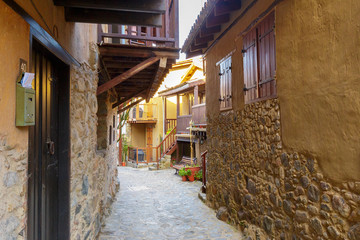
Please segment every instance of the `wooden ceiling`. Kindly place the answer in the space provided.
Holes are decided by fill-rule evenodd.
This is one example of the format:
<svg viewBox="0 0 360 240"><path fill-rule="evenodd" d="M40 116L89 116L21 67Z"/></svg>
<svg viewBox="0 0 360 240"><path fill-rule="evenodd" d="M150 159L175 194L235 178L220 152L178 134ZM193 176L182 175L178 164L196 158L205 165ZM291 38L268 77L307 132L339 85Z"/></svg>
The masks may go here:
<svg viewBox="0 0 360 240"><path fill-rule="evenodd" d="M205 6L199 16L190 32L188 37L183 46L182 51L186 53L187 57L188 58L203 54L213 41L215 41L219 34L223 31L222 26L230 22L231 16L231 12L241 9L241 0L213 0Z"/></svg>
<svg viewBox="0 0 360 240"><path fill-rule="evenodd" d="M161 83L164 77L179 56L179 48L161 48L157 47L155 48L142 46L107 44L99 44L101 62L103 69L99 80L98 95L112 88L114 88L119 97L118 102L112 106L115 107L134 97L139 97L148 100L154 95Z"/></svg>
<svg viewBox="0 0 360 240"><path fill-rule="evenodd" d="M55 5L65 7L65 19L69 22L73 22L96 23L137 25L146 26L151 26L162 27L162 17L166 10L167 0L53 0Z"/></svg>

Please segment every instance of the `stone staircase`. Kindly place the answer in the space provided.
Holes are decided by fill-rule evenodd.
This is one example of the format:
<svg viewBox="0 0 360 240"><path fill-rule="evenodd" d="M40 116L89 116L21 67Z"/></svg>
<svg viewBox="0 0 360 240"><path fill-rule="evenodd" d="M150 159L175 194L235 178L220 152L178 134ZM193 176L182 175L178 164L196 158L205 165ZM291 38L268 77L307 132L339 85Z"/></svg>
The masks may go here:
<svg viewBox="0 0 360 240"><path fill-rule="evenodd" d="M171 159L171 155L165 155L160 159L159 164L159 170L165 169L169 169L170 167ZM149 164L149 170L157 170L157 165L155 162L153 166L150 166Z"/></svg>

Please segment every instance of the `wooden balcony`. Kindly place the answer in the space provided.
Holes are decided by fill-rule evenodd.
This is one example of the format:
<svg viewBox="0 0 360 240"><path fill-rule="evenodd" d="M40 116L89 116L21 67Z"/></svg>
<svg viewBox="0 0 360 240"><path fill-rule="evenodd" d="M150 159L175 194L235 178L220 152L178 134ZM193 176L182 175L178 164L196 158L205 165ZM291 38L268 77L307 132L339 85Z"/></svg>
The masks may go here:
<svg viewBox="0 0 360 240"><path fill-rule="evenodd" d="M191 119L192 119L192 115L185 115L181 116L178 116L177 119L177 133L182 134L186 134L190 132L188 128L189 128Z"/></svg>
<svg viewBox="0 0 360 240"><path fill-rule="evenodd" d="M133 98L140 98L148 100L154 95L171 66L179 56L179 33L178 10L178 0L165 0L165 11L161 19L161 27L147 26L139 24L132 25L128 24L98 24L98 41L102 70L99 79L98 95L114 88L119 97L118 101L112 107L116 107Z"/></svg>
<svg viewBox="0 0 360 240"><path fill-rule="evenodd" d="M138 105L130 110L129 116L128 123L156 123L157 121L157 114L156 116L157 110L157 105L155 104L138 104Z"/></svg>
<svg viewBox="0 0 360 240"><path fill-rule="evenodd" d="M204 103L202 104L200 104L192 106L192 119L194 123L194 125L199 126L206 126L206 104Z"/></svg>

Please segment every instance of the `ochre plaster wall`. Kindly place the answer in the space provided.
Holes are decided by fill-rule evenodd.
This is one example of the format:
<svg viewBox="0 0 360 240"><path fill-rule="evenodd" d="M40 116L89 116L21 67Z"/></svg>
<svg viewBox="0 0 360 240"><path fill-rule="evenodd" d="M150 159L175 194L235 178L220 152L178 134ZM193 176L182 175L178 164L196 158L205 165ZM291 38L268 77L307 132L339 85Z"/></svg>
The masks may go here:
<svg viewBox="0 0 360 240"><path fill-rule="evenodd" d="M360 180L360 130L359 126L360 114L360 72L359 68L360 50L360 29L359 25L360 13L360 2L349 0L338 1L334 0L325 0L302 1L288 0L279 4L276 11L277 75L278 93L281 109L283 143L285 147L313 154L319 159L319 164L327 176L336 180Z"/></svg>
<svg viewBox="0 0 360 240"><path fill-rule="evenodd" d="M137 147L142 148L146 147L146 140L146 124L131 124L131 144L129 144L133 147Z"/></svg>
<svg viewBox="0 0 360 240"><path fill-rule="evenodd" d="M29 32L30 28L26 22L2 1L0 3L0 24L1 28L0 35L0 51L1 55L0 60L0 111L1 115L0 120L0 140L6 137L7 144L9 145L18 147L22 149L27 149L28 131L28 127L15 128L15 114L16 96L15 83L19 73L19 59L21 58L27 61L29 71Z"/></svg>
<svg viewBox="0 0 360 240"><path fill-rule="evenodd" d="M80 62L80 67L71 66L71 91L70 95L71 141L71 239L95 238L101 226L101 217L111 201L116 189L116 163L117 151L114 147L107 149L105 153L96 152L97 105L96 92L98 79L97 72L97 67L96 25L65 23L63 7L53 7L53 0L34 1L50 29L48 30L41 18L29 1L20 0L16 1L46 30L51 32L55 24L59 34L57 39L68 52ZM2 181L0 185L0 236L6 236L15 239L26 239L27 205L27 162L28 128L15 128L15 82L19 70L19 58L25 59L31 65L29 60L30 46L30 26L17 14L2 1L0 1L0 82L1 86L0 91L0 177Z"/></svg>
<svg viewBox="0 0 360 240"><path fill-rule="evenodd" d="M170 119L176 119L177 117L177 110L176 97L171 97L167 99L167 118Z"/></svg>
<svg viewBox="0 0 360 240"><path fill-rule="evenodd" d="M358 64L360 56L360 30L357 23L360 18L360 3L349 0L340 2L333 0L326 1L322 0L305 1L285 0L275 7L276 27L277 88L282 120L282 127L281 131L284 148L317 157L321 171L332 180L360 180L360 137L360 129L358 125L360 117L360 78ZM244 110L243 80L242 41L242 33L254 20L270 6L273 1L269 0L258 1L224 37L213 46L205 56L207 62L206 76L207 80L206 89L207 99L207 114L216 115L220 113L218 100L219 90L218 67L215 67L217 62L231 52L233 66L232 70L233 110ZM246 8L250 1L244 1L242 9Z"/></svg>

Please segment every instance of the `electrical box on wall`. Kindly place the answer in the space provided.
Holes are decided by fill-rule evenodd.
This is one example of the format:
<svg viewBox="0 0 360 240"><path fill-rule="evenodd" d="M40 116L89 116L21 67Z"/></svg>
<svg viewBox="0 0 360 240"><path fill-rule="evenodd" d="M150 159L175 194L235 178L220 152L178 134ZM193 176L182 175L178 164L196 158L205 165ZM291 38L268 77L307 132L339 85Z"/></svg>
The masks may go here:
<svg viewBox="0 0 360 240"><path fill-rule="evenodd" d="M23 85L17 83L16 86L16 126L28 126L35 125L35 90L31 88L26 88L21 86Z"/></svg>

